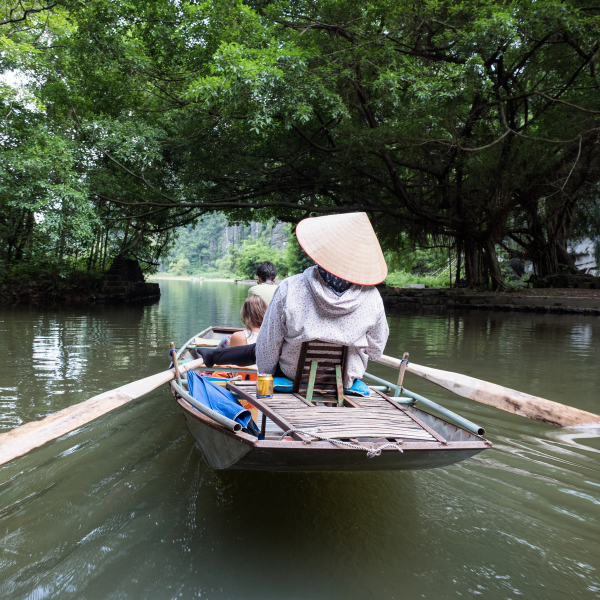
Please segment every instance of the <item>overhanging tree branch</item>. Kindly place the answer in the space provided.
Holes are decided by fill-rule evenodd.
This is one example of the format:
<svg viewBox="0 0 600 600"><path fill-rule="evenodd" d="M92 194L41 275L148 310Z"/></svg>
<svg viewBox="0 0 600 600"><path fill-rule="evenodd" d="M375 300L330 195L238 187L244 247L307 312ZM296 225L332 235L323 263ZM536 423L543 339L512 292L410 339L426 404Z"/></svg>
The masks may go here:
<svg viewBox="0 0 600 600"><path fill-rule="evenodd" d="M0 26L10 24L21 22L27 19L28 15L46 11L50 10L59 3L54 3L38 8L25 9L21 0L20 0L16 6L10 10L8 18L0 22ZM21 16L17 17L13 17L13 13L17 12L19 8L23 11Z"/></svg>

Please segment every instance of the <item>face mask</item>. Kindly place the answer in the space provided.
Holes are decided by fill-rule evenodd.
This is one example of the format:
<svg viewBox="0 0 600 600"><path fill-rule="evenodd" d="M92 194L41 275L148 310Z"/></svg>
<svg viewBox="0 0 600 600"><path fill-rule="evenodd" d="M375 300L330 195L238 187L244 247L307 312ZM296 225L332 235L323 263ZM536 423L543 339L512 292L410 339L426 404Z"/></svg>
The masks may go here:
<svg viewBox="0 0 600 600"><path fill-rule="evenodd" d="M352 283L336 276L330 273L324 269L320 266L318 266L318 271L321 277L326 284L336 295L341 296L348 290Z"/></svg>

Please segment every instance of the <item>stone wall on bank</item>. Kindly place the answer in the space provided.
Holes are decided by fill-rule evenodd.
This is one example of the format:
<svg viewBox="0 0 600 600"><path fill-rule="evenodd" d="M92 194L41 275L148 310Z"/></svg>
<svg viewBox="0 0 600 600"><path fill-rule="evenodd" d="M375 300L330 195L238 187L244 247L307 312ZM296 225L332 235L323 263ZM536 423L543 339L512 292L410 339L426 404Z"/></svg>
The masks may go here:
<svg viewBox="0 0 600 600"><path fill-rule="evenodd" d="M137 260L121 258L117 258L112 264L105 276L102 287L96 297L96 301L101 302L124 302L160 298L160 287L158 283L151 283L145 282L143 274Z"/></svg>
<svg viewBox="0 0 600 600"><path fill-rule="evenodd" d="M439 288L425 289L406 289L381 286L380 290L386 309L422 309L426 308L465 309L559 313L570 313L600 316L600 297L570 297L549 295L545 296L529 296L523 293L516 292L504 294L484 293L469 293L465 291Z"/></svg>

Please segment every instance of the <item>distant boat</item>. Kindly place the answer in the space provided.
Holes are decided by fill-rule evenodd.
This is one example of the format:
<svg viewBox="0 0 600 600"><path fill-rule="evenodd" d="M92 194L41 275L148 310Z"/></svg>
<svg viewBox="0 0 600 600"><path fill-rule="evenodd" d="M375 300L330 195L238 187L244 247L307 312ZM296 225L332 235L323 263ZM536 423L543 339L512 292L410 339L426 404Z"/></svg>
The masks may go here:
<svg viewBox="0 0 600 600"><path fill-rule="evenodd" d="M310 403L299 393L275 393L272 398L256 399L256 382L241 380L248 374L256 374L256 368L242 368L229 365L212 367L210 372L234 372L237 379L214 378L213 382L226 387L238 398L254 405L258 410L252 411L264 440L242 431L238 423L216 413L188 393L186 380L171 382L172 392L207 463L214 469L277 471L373 471L425 469L445 466L467 459L490 447L491 443L479 435L409 404L410 399L391 398L386 392L389 386L369 386L369 397L343 395L343 406L338 406L337 397L315 395ZM177 353L179 365L198 358L197 347L215 347L222 338L241 329L234 327L212 326L192 337ZM200 367L195 373L208 370Z"/></svg>
<svg viewBox="0 0 600 600"><path fill-rule="evenodd" d="M249 285L253 286L258 284L258 280L254 279L243 280L239 279L235 279L234 282L236 284Z"/></svg>

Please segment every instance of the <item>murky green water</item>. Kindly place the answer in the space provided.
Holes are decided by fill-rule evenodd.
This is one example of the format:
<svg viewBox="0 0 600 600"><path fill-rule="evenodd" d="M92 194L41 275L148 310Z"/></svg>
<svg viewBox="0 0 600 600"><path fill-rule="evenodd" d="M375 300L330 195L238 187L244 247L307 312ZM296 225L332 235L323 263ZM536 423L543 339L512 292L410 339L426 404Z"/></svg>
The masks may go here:
<svg viewBox="0 0 600 600"><path fill-rule="evenodd" d="M579 438L577 431L558 430L457 397L408 375L405 384L486 427L494 448L458 465L431 471L372 474L318 474L218 473L207 467L167 389L160 390L0 469L0 599L137 599L203 598L268 599L417 599L421 598L552 599L600 597L600 438ZM0 307L0 336L5 357L0 365L0 430L5 430L165 368L169 341L180 343L210 324L237 324L246 288L228 283L162 282L163 300L152 306L64 308ZM398 356L408 350L416 363L465 373L600 413L600 319L559 315L519 315L500 313L464 312L455 314L409 314L390 317L391 337L385 354ZM392 372L375 364L372 372L391 379Z"/></svg>

